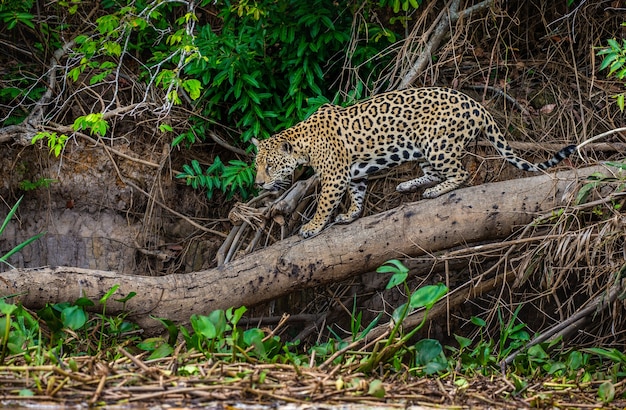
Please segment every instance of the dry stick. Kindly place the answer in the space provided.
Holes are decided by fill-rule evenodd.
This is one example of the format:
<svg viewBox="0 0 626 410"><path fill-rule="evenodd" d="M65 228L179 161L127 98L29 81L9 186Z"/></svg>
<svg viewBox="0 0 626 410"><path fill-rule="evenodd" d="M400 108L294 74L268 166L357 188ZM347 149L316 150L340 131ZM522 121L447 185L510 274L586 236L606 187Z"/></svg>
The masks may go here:
<svg viewBox="0 0 626 410"><path fill-rule="evenodd" d="M469 15L473 12L482 10L491 6L494 0L485 0L460 12L457 11L461 0L453 0L449 10L449 14L442 19L437 26L433 35L429 41L413 66L404 76L398 89L401 90L406 88L416 80L431 59L434 50L438 47L444 36L448 32L449 26L461 18Z"/></svg>
<svg viewBox="0 0 626 410"><path fill-rule="evenodd" d="M208 130L207 133L216 144L228 150L240 155L249 156L249 155L246 151L239 148L233 146L229 144L225 141L216 133L214 131Z"/></svg>
<svg viewBox="0 0 626 410"><path fill-rule="evenodd" d="M556 334L575 324L582 319L596 311L604 309L614 302L623 290L623 286L621 284L617 284L610 287L606 295L602 295L598 296L592 301L590 305L570 317L564 321L547 330L535 338L522 348L511 354L500 363L502 373L505 374L506 366L512 363L516 356L533 346L549 339ZM626 270L626 265L623 265L620 271Z"/></svg>
<svg viewBox="0 0 626 410"><path fill-rule="evenodd" d="M385 90L388 91L395 89L395 82L401 80L398 71L404 71L402 65L405 60L410 60L408 56L414 43L418 40L415 39L419 36L420 42L424 42L429 38L436 27L446 13L445 6L428 27L421 28L420 24L422 18L418 19L414 27L395 57L396 62L393 67L390 73L385 76L385 79L389 81L392 84ZM425 16L429 14L434 7L435 2L428 2L428 6L422 10L422 15ZM386 81L379 81L380 85L376 89L374 94L378 94L382 91L383 83Z"/></svg>
<svg viewBox="0 0 626 410"><path fill-rule="evenodd" d="M54 365L41 365L39 366L0 366L0 372L8 372L6 371L15 372L47 372L56 373L81 383L88 383L93 380L87 376L82 375L76 372L67 371L58 366Z"/></svg>
<svg viewBox="0 0 626 410"><path fill-rule="evenodd" d="M579 150L586 145L590 143L599 139L615 133L622 132L626 132L626 127L622 127L620 128L614 129L595 136L588 139L577 146L577 150Z"/></svg>
<svg viewBox="0 0 626 410"><path fill-rule="evenodd" d="M101 377L97 387L96 390L91 398L90 397L89 404L91 405L95 404L97 400L98 400L104 389L106 383L107 377L106 373L105 375L104 373Z"/></svg>
<svg viewBox="0 0 626 410"><path fill-rule="evenodd" d="M233 227L218 250L217 255L216 253L217 265L218 267L223 265L226 261L226 255L239 231L243 227L243 223L242 225L237 225Z"/></svg>
<svg viewBox="0 0 626 410"><path fill-rule="evenodd" d="M117 350L121 353L138 367L146 373L150 373L158 369L154 368L151 368L145 365L145 363L140 360L120 346Z"/></svg>

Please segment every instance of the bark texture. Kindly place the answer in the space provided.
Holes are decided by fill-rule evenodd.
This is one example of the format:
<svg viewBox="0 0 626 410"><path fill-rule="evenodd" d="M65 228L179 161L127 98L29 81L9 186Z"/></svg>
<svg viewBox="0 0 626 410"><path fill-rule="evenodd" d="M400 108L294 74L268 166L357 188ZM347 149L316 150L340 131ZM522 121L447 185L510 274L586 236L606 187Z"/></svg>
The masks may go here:
<svg viewBox="0 0 626 410"><path fill-rule="evenodd" d="M359 219L348 225L334 225L312 239L304 240L294 236L267 248L228 263L218 268L181 275L151 276L124 275L112 272L63 267L32 270L17 269L0 274L0 297L16 295L24 306L35 309L48 302L71 301L84 295L96 301L115 284L120 284L119 298L133 291L138 295L125 304L133 319L148 332L161 329L161 325L149 316L164 317L179 323L187 321L191 314L205 314L215 309L241 305L252 306L304 288L340 281L354 275L372 271L388 259L422 255L480 241L497 240L510 235L515 228L529 223L538 215L569 203L574 194L575 181L596 171L610 172L603 167L591 167L483 185L454 191L439 198L403 205L390 211ZM107 306L107 313L118 313L123 305L110 300Z"/></svg>

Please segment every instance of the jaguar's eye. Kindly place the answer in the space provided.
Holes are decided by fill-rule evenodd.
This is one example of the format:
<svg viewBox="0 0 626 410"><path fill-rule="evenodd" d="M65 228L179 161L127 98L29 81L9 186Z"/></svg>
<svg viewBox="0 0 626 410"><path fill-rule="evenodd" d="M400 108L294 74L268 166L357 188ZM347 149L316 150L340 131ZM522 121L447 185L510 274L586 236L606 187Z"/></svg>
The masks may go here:
<svg viewBox="0 0 626 410"><path fill-rule="evenodd" d="M267 174L271 173L271 172L273 168L274 167L268 166L266 166L266 173L269 173Z"/></svg>

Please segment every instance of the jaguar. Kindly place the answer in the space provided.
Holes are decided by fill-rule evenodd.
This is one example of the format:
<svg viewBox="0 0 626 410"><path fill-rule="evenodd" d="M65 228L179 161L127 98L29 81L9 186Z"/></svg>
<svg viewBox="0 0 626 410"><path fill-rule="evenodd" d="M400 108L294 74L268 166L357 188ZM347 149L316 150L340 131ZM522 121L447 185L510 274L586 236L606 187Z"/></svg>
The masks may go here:
<svg viewBox="0 0 626 410"><path fill-rule="evenodd" d="M458 90L438 87L426 87L384 93L348 107L325 104L305 120L264 140L251 139L257 150L255 158L256 175L255 184L263 189L273 191L287 186L298 166L311 166L320 177L321 189L314 217L300 228L300 235L306 239L317 234L329 223L332 214L347 192L349 199L348 212L336 215L335 222L347 224L360 216L363 206L368 175L408 161L416 161L423 172L422 176L399 184L396 188L398 192L412 192L423 186L431 186L422 193L423 198L434 198L460 187L469 177L460 160L467 146L482 133L504 159L519 169L534 172L545 170L557 164L577 149L575 145L566 146L547 161L534 164L516 156L490 112L475 100Z"/></svg>

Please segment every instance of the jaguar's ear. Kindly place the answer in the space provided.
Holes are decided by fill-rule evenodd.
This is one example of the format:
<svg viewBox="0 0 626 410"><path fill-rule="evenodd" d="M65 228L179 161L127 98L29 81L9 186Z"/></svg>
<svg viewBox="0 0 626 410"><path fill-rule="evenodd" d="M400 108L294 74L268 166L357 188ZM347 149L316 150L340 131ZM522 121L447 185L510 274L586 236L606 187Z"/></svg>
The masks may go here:
<svg viewBox="0 0 626 410"><path fill-rule="evenodd" d="M252 137L250 141L251 141L254 146L258 148L259 146L259 142L256 138Z"/></svg>
<svg viewBox="0 0 626 410"><path fill-rule="evenodd" d="M293 152L293 148L291 144L287 141L285 141L281 144L280 149L285 153L290 154Z"/></svg>

